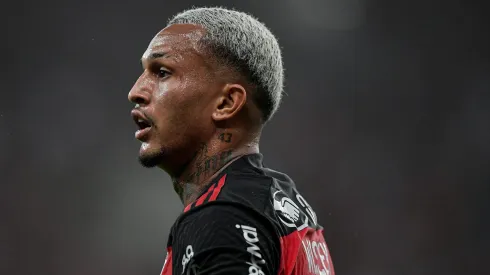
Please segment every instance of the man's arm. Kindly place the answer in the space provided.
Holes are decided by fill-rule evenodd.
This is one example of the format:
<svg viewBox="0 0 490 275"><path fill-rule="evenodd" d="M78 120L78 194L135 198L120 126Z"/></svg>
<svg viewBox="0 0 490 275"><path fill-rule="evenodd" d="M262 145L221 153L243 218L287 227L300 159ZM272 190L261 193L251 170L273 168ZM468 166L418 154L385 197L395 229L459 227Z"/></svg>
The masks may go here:
<svg viewBox="0 0 490 275"><path fill-rule="evenodd" d="M246 275L253 274L262 275L278 273L280 262L280 244L278 235L270 221L262 215L244 206L236 204L221 202L216 202L191 210L185 218L181 220L175 229L173 269L175 274L203 275L208 274L242 274Z"/></svg>

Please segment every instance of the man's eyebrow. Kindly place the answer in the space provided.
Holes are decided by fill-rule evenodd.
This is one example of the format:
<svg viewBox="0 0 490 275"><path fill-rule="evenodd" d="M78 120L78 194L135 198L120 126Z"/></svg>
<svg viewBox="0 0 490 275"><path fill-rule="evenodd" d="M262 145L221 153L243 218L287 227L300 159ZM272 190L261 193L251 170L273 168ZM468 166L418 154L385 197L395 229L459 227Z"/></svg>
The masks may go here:
<svg viewBox="0 0 490 275"><path fill-rule="evenodd" d="M150 60L157 59L163 57L168 56L168 53L166 52L155 52L151 54L150 54L148 58L146 59ZM144 58L140 59L140 63L143 67L143 59Z"/></svg>
<svg viewBox="0 0 490 275"><path fill-rule="evenodd" d="M163 57L167 55L167 53L165 52L154 52L156 53L152 53L149 57L149 59L155 59Z"/></svg>

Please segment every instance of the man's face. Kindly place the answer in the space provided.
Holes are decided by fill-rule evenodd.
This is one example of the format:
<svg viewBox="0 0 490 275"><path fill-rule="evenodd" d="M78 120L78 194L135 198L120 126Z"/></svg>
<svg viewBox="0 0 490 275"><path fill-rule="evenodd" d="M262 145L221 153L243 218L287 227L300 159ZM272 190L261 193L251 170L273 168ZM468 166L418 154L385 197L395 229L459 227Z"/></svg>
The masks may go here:
<svg viewBox="0 0 490 275"><path fill-rule="evenodd" d="M156 35L142 57L143 72L129 93L128 99L137 105L131 113L139 128L135 135L142 143L139 154L140 162L147 167L159 166L167 170L176 169L186 163L193 155L201 142L209 138L213 133L213 121L211 117L220 88L221 83L216 79L211 63L198 46L198 41L206 33L201 27L193 25L179 25L175 24L166 28Z"/></svg>

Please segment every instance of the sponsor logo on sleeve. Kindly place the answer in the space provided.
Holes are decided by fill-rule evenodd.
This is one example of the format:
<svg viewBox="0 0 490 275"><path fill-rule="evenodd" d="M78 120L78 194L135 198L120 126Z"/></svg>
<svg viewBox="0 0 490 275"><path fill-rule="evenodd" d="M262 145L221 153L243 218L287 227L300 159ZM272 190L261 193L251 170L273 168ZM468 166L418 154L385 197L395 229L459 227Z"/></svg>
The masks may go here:
<svg viewBox="0 0 490 275"><path fill-rule="evenodd" d="M300 230L308 226L309 223L316 224L317 220L315 213L310 206L303 197L299 194L295 195L297 202L285 195L282 191L279 190L273 193L273 202L274 208L277 214L279 219L282 223L288 227L295 228Z"/></svg>
<svg viewBox="0 0 490 275"><path fill-rule="evenodd" d="M243 237L247 245L247 250L251 257L250 261L246 262L249 266L248 271L250 275L264 275L264 274L260 266L266 263L262 256L259 245L258 247L259 240L256 228L249 226L236 224L236 228L242 230Z"/></svg>

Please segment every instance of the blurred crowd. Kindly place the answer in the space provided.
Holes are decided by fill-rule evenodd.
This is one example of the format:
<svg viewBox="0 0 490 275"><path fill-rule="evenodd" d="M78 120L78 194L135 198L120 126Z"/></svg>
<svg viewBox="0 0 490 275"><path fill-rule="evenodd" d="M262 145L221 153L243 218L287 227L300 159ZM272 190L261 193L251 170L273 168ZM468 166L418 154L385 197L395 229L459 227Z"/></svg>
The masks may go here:
<svg viewBox="0 0 490 275"><path fill-rule="evenodd" d="M139 59L154 34L164 27L169 16L192 6L221 5L252 13L268 26L278 38L282 48L286 70L285 96L280 109L263 133L261 148L266 165L289 174L316 212L325 232L337 275L428 274L488 274L484 265L489 258L490 232L490 66L487 16L475 3L456 1L413 2L356 0L292 1L149 1L145 2L95 1L67 1L15 3L5 16L9 22L0 106L0 274L99 275L159 274L165 258L168 231L182 208L165 172L141 168L137 160L138 142L133 139L135 127L129 114L132 105L127 101L127 93L141 72Z"/></svg>

